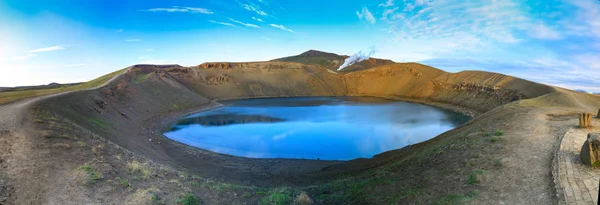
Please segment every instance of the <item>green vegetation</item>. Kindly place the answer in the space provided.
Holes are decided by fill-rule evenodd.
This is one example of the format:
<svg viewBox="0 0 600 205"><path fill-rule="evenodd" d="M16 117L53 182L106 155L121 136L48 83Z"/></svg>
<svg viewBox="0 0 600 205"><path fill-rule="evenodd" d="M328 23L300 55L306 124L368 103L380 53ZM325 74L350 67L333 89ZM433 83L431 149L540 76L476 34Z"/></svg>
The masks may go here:
<svg viewBox="0 0 600 205"><path fill-rule="evenodd" d="M137 83L141 83L145 81L149 78L151 73L142 73L137 75L136 75L134 79L134 82Z"/></svg>
<svg viewBox="0 0 600 205"><path fill-rule="evenodd" d="M92 171L92 167L89 165L83 165L85 166L82 166L79 168L85 171L90 172Z"/></svg>
<svg viewBox="0 0 600 205"><path fill-rule="evenodd" d="M502 166L501 158L498 158L493 160L494 166L498 167Z"/></svg>
<svg viewBox="0 0 600 205"><path fill-rule="evenodd" d="M118 177L117 176L116 181L118 184L119 185L126 188L127 187L131 186L130 185L129 181L125 179L121 179Z"/></svg>
<svg viewBox="0 0 600 205"><path fill-rule="evenodd" d="M97 172L94 171L90 165L83 165L85 166L81 166L80 169L86 172L89 176L88 182L93 184L94 183L101 179L101 175Z"/></svg>
<svg viewBox="0 0 600 205"><path fill-rule="evenodd" d="M184 197L180 198L177 200L177 204L184 205L199 205L200 203L200 202L194 195L190 194L186 194Z"/></svg>
<svg viewBox="0 0 600 205"><path fill-rule="evenodd" d="M151 195L151 204L159 204L161 203L161 199L160 198L157 194L153 193Z"/></svg>
<svg viewBox="0 0 600 205"><path fill-rule="evenodd" d="M479 184L481 181L481 175L485 174L485 171L481 170L477 170L468 175L467 179L467 183L470 185L472 185Z"/></svg>
<svg viewBox="0 0 600 205"><path fill-rule="evenodd" d="M22 90L16 91L12 91L0 92L0 104L4 104L27 98L32 97L45 95L58 93L63 92L80 90L89 89L102 85L115 76L124 72L127 69L121 69L123 70L116 71L112 73L105 75L93 80L77 85L71 86L67 86L55 88Z"/></svg>
<svg viewBox="0 0 600 205"><path fill-rule="evenodd" d="M497 136L501 136L505 133L504 132L503 130L499 130L495 132L494 135Z"/></svg>
<svg viewBox="0 0 600 205"><path fill-rule="evenodd" d="M127 165L127 169L130 173L139 174L140 174L141 178L146 179L151 175L151 172L147 165L147 164L142 163L135 161L131 162L130 161Z"/></svg>
<svg viewBox="0 0 600 205"><path fill-rule="evenodd" d="M493 143L499 141L501 138L497 136L492 136L494 137L491 137L490 136L489 141Z"/></svg>
<svg viewBox="0 0 600 205"><path fill-rule="evenodd" d="M439 200L434 203L436 205L453 205L462 204L467 201L471 200L473 197L474 196L469 196L452 194L450 195L448 195Z"/></svg>
<svg viewBox="0 0 600 205"><path fill-rule="evenodd" d="M260 203L262 205L286 205L290 203L291 202L291 198L286 191L279 189L280 190L275 190L269 193L269 195L263 198Z"/></svg>
<svg viewBox="0 0 600 205"><path fill-rule="evenodd" d="M78 141L76 142L78 146L83 147L85 147L87 144L85 142L81 141Z"/></svg>
<svg viewBox="0 0 600 205"><path fill-rule="evenodd" d="M488 137L492 135L488 132L485 132L484 135L486 137Z"/></svg>

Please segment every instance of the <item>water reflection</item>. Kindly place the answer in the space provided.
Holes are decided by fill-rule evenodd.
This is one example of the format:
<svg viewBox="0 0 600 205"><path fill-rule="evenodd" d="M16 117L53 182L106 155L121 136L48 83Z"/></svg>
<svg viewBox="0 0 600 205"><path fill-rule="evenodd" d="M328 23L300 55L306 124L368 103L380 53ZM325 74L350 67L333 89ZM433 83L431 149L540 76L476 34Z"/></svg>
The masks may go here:
<svg viewBox="0 0 600 205"><path fill-rule="evenodd" d="M467 116L425 105L374 98L326 97L328 98L288 98L244 100L222 102L228 106L187 117L176 124L165 135L170 138L187 144L221 153L254 158L294 158L346 160L361 157L371 157L376 154L427 140L468 121Z"/></svg>

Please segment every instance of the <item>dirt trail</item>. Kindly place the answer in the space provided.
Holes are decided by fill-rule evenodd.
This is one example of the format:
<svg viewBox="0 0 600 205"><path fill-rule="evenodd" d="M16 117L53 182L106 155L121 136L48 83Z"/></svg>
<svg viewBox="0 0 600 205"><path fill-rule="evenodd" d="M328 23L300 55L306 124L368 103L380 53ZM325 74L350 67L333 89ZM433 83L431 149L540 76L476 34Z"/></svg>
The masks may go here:
<svg viewBox="0 0 600 205"><path fill-rule="evenodd" d="M10 183L14 181L37 181L37 184L42 184L47 181L57 179L47 179L49 170L40 167L47 166L52 162L43 160L48 157L43 151L37 150L34 144L32 123L29 115L30 107L36 103L42 100L74 92L86 91L84 90L79 90L34 97L21 100L0 106L0 204L18 204L37 201L41 198L40 195L47 194L48 190L44 190L43 186L30 186L32 184ZM85 90L93 90L105 86L122 75L116 75L100 86ZM27 196L27 198L16 198L15 192L21 193L18 196Z"/></svg>

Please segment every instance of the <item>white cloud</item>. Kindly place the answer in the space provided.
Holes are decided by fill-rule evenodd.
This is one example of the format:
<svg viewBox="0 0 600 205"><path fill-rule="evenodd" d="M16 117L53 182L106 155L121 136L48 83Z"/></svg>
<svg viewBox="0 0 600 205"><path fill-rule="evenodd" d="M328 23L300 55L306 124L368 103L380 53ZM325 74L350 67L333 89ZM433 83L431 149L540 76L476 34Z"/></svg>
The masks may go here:
<svg viewBox="0 0 600 205"><path fill-rule="evenodd" d="M65 47L58 45L59 46L54 46L42 48L35 49L27 51L27 52L32 53L48 52L51 51L61 50L65 49Z"/></svg>
<svg viewBox="0 0 600 205"><path fill-rule="evenodd" d="M390 9L385 9L382 15L381 19L383 20L387 20L389 16L395 13L399 8L397 6L396 8Z"/></svg>
<svg viewBox="0 0 600 205"><path fill-rule="evenodd" d="M124 29L119 29L115 31L118 33L120 33L124 31Z"/></svg>
<svg viewBox="0 0 600 205"><path fill-rule="evenodd" d="M243 25L248 27L259 28L260 28L260 27L254 24L246 23L230 18L229 19L230 21Z"/></svg>
<svg viewBox="0 0 600 205"><path fill-rule="evenodd" d="M253 17L251 18L257 21L262 22L263 22L263 20L259 18Z"/></svg>
<svg viewBox="0 0 600 205"><path fill-rule="evenodd" d="M126 39L123 41L128 42L137 42L142 40L140 39Z"/></svg>
<svg viewBox="0 0 600 205"><path fill-rule="evenodd" d="M539 24L534 26L533 26L530 31L530 35L535 38L542 39L547 39L549 40L558 39L562 38L561 34L558 32L550 28L549 28L543 24Z"/></svg>
<svg viewBox="0 0 600 205"><path fill-rule="evenodd" d="M249 11L252 11L262 16L267 16L268 14L262 10L261 9L258 5L250 4L241 4L243 8Z"/></svg>
<svg viewBox="0 0 600 205"><path fill-rule="evenodd" d="M394 6L394 0L388 0L385 2L378 5L381 7L387 7Z"/></svg>
<svg viewBox="0 0 600 205"><path fill-rule="evenodd" d="M153 8L145 10L143 11L156 12L168 12L173 13L173 12L192 13L211 14L215 13L205 8L191 7L185 7L173 6L175 7L167 8Z"/></svg>
<svg viewBox="0 0 600 205"><path fill-rule="evenodd" d="M148 52L152 52L156 50L152 49L147 49L144 51Z"/></svg>
<svg viewBox="0 0 600 205"><path fill-rule="evenodd" d="M270 26L281 29L282 30L294 33L295 32L291 29L287 28L283 25L273 24L269 24Z"/></svg>
<svg viewBox="0 0 600 205"><path fill-rule="evenodd" d="M374 24L376 21L374 17L370 11L365 7L363 7L361 12L357 11L356 14L360 20L364 20L372 24Z"/></svg>
<svg viewBox="0 0 600 205"><path fill-rule="evenodd" d="M572 59L576 62L586 67L587 68L596 69L600 69L600 53L587 53L583 54L579 54L572 56Z"/></svg>
<svg viewBox="0 0 600 205"><path fill-rule="evenodd" d="M571 1L564 1L574 6L578 9L572 13L574 13L573 18L565 21L563 23L569 30L570 34L575 35L591 36L596 37L600 37L600 7L597 1L593 0L575 0Z"/></svg>
<svg viewBox="0 0 600 205"><path fill-rule="evenodd" d="M220 22L212 20L209 21L212 23L228 26L234 27L238 27L236 25L229 23L224 22Z"/></svg>
<svg viewBox="0 0 600 205"><path fill-rule="evenodd" d="M25 60L29 58L37 56L37 54L33 53L29 54L19 56L15 56L12 58L10 59L13 60Z"/></svg>

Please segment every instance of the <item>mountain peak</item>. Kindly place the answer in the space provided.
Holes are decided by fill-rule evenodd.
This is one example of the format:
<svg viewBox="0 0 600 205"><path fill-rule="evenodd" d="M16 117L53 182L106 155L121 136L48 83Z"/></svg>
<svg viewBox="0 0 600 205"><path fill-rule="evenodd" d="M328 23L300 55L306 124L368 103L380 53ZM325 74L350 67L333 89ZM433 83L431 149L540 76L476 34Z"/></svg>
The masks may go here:
<svg viewBox="0 0 600 205"><path fill-rule="evenodd" d="M339 56L339 55L332 53L325 52L311 49L297 56L302 57L309 57L326 56Z"/></svg>

